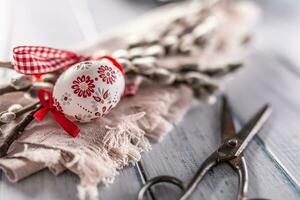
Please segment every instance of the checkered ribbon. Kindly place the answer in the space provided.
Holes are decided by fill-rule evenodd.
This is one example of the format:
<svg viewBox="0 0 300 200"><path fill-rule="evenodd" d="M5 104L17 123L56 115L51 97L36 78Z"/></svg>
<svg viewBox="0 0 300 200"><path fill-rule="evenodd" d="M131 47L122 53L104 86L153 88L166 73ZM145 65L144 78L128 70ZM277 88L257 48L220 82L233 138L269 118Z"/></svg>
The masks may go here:
<svg viewBox="0 0 300 200"><path fill-rule="evenodd" d="M69 67L74 64L82 61L90 59L90 56L80 55L70 51L56 49L47 47L31 46L18 46L13 49L13 56L14 60L13 63L15 70L21 73L26 74L42 74L52 72L60 69L64 69Z"/></svg>

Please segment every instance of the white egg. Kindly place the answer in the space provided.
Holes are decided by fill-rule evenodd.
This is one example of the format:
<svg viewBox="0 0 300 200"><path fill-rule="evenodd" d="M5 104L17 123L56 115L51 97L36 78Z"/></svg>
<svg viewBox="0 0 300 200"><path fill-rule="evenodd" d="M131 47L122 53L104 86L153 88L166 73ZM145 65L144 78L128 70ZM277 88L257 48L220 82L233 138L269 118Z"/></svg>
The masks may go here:
<svg viewBox="0 0 300 200"><path fill-rule="evenodd" d="M60 111L65 114L65 116L72 120L83 122L87 122L93 119L98 118L107 113L114 107L115 107L122 97L125 87L125 80L124 75L122 72L122 68L110 59L104 58L98 61L85 61L74 65L66 70L58 79L53 90L54 106Z"/></svg>

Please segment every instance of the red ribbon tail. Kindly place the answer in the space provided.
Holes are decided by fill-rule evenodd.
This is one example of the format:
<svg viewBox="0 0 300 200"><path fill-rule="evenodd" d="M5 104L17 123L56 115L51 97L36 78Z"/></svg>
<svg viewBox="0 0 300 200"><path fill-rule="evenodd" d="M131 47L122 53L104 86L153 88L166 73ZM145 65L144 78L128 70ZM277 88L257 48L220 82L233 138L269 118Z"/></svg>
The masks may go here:
<svg viewBox="0 0 300 200"><path fill-rule="evenodd" d="M43 119L49 111L50 111L53 116L55 120L67 133L73 137L75 137L79 134L80 130L78 126L77 126L65 117L64 114L56 110L53 104L53 99L51 91L45 90L40 89L38 92L38 96L42 105L43 105L43 108L39 109L34 115L34 116L38 121L42 121ZM45 96L46 94L49 102L46 101Z"/></svg>
<svg viewBox="0 0 300 200"><path fill-rule="evenodd" d="M44 107L40 109L36 112L35 111L34 118L37 119L38 121L42 121L45 116L46 116L49 111L49 109Z"/></svg>
<svg viewBox="0 0 300 200"><path fill-rule="evenodd" d="M80 130L78 126L65 117L62 113L56 112L52 112L53 115L58 124L70 135L73 137L76 137L80 132Z"/></svg>
<svg viewBox="0 0 300 200"><path fill-rule="evenodd" d="M117 60L112 57L108 56L103 56L99 58L102 59L107 59L108 60L120 70L123 75L125 74L125 72L122 66L120 66L122 65L118 63Z"/></svg>

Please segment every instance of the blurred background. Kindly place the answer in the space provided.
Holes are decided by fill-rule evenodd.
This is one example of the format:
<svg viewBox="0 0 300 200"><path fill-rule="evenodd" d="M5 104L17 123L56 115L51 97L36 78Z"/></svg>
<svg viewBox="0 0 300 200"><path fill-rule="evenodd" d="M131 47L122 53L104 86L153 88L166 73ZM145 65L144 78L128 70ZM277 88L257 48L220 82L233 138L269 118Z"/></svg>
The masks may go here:
<svg viewBox="0 0 300 200"><path fill-rule="evenodd" d="M18 0L0 0L0 61L6 61L10 60L12 48L19 45L36 45L47 46L66 49L71 49L80 43L95 41L100 33L116 27L121 24L131 21L149 11L170 2L176 2L176 0L28 0L24 1ZM300 62L300 56L298 56L300 42L299 38L300 32L300 1L294 0L253 0L261 8L261 14L260 19L254 31L254 38L252 42L253 47L261 51L283 56L296 65ZM14 71L0 70L0 82L6 82Z"/></svg>
<svg viewBox="0 0 300 200"><path fill-rule="evenodd" d="M11 48L17 45L40 45L61 48L71 48L80 42L87 41L94 41L99 33L115 27L121 24L134 19L148 11L164 4L167 0L28 0L24 1L16 0L0 0L0 25L1 29L0 38L0 60L9 60ZM255 31L255 38L254 43L256 47L265 50L278 51L298 63L300 59L298 55L298 47L300 44L299 36L300 30L300 1L294 0L257 0L256 3L261 7L261 19Z"/></svg>

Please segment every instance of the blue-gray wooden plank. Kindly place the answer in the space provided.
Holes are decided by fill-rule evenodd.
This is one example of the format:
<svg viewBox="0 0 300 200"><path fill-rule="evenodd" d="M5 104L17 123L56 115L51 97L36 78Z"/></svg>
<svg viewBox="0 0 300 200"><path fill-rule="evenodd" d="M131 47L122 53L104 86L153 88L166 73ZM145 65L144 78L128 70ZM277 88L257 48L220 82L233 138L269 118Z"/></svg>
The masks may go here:
<svg viewBox="0 0 300 200"><path fill-rule="evenodd" d="M277 55L270 55L257 51L258 53L249 58L248 67L239 74L234 81L227 83L227 91L231 97L231 101L235 106L235 110L242 122L249 117L249 113L267 101L272 105L274 112L271 119L272 121L267 128L264 134L258 136L264 143L270 153L270 155L286 174L291 185L300 193L300 174L299 170L300 164L300 133L300 125L298 121L300 108L300 96L299 92L300 82L300 69L291 65Z"/></svg>
<svg viewBox="0 0 300 200"><path fill-rule="evenodd" d="M70 172L66 172L60 176L56 177L48 171L44 170L27 178L16 184L8 182L3 173L0 173L0 199L3 200L48 200L72 200L77 199L77 192L76 188L79 183L79 178ZM114 183L108 187L102 186L104 185L99 185L99 199L104 200L132 200L137 193L140 186L140 181L139 181L135 170L131 167L123 170L116 178Z"/></svg>
<svg viewBox="0 0 300 200"><path fill-rule="evenodd" d="M145 168L148 176L151 177L162 174L177 176L183 180L189 181L205 158L216 148L220 141L219 123L220 105L213 105L199 104L192 109L185 117L183 121L169 134L162 144L156 145L150 153L144 155L143 159ZM249 170L249 190L248 197L253 198L259 198L281 199L286 197L289 199L300 199L299 191L290 185L289 179L285 174L274 162L263 145L260 140L255 139L250 145L245 154ZM199 186L192 199L234 199L237 193L237 178L233 171L227 165L221 165L208 174ZM169 187L157 187L153 192L158 196L166 195L161 199L175 199L179 193L173 193ZM266 127L258 134L265 135ZM254 109L248 113L253 114Z"/></svg>
<svg viewBox="0 0 300 200"><path fill-rule="evenodd" d="M243 123L263 101L270 100L276 107L275 113L281 113L272 117L272 122L262 132L259 138L254 140L247 151L246 156L249 163L250 177L249 197L272 197L275 193L274 199L279 199L283 197L290 199L299 199L299 173L297 169L299 165L299 149L297 145L299 127L296 119L300 117L296 113L299 109L299 99L297 93L297 82L295 77L289 76L285 70L273 72L274 69L287 67L291 74L298 74L294 66L286 64L286 59L279 58L278 62L271 57L262 62L261 66L268 65L267 69L263 67L252 67L240 72L237 78L227 84L229 96L239 120ZM192 176L198 166L211 151L216 147L218 140L218 127L216 123L218 119L218 105L212 106L200 104L191 110L182 123L177 126L162 144L154 144L153 151L144 156L146 172L149 176L161 174L175 174L186 180ZM12 39L11 46L18 44L40 44L67 48L76 42L86 38L81 29L85 26L76 22L74 11L77 7L70 8L70 1L47 1L43 2L31 0L25 3L15 1L13 22L14 27L12 36L17 38ZM0 197L6 199L75 199L75 187L78 180L70 173L66 173L57 178L45 171L28 178L16 185L9 184L3 176L0 183ZM295 39L299 29L294 25L297 21L295 16L290 17L292 11L288 8L289 12L284 12L287 17L283 20L274 20L276 15L266 20L258 30L261 41L257 46L261 49L283 49L279 53L297 55L298 49L296 44L300 41ZM226 166L218 168L206 178L193 198L203 197L205 199L215 198L232 199L235 194L237 181L232 171ZM152 3L144 6L141 2L132 1L136 6L125 6L126 11L117 6L118 16L109 17L111 13L96 11L101 8L106 9L125 2L113 1L97 1L90 0L89 4L98 31L102 31L138 15L149 8L153 7ZM100 198L105 199L134 199L141 181L135 167L124 169L110 188L100 188ZM170 193L178 194L172 189L166 187L157 189L160 199L168 199ZM270 8L270 2L274 5L274 1L266 1L266 8ZM200 125L196 118L202 119ZM291 37L286 37L288 33L292 33ZM51 15L54 8L56 15ZM275 13L274 9L267 13ZM282 133L287 134L285 139ZM169 193L158 192L163 190ZM289 58L298 59L294 56ZM260 57L255 56L254 60ZM280 40L283 36L285 40ZM291 137L293 141L290 145ZM250 74L254 75L251 79ZM280 30L280 34L276 31Z"/></svg>
<svg viewBox="0 0 300 200"><path fill-rule="evenodd" d="M261 18L256 31L255 37L253 41L260 50L271 50L281 54L296 63L300 63L299 50L300 42L299 38L300 32L300 1L296 1L274 0L255 0L255 2L259 4L262 10L261 14Z"/></svg>

